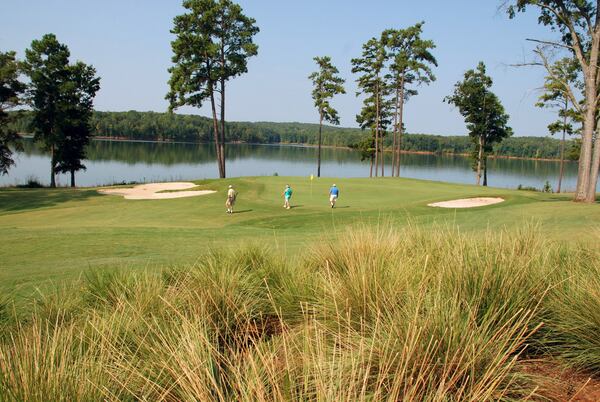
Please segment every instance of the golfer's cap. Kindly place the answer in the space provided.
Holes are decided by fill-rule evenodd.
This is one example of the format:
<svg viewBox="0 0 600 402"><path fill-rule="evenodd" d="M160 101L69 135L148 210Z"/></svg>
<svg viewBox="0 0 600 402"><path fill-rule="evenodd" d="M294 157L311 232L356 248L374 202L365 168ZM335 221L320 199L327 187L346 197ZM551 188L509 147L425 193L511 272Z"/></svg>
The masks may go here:
<svg viewBox="0 0 600 402"><path fill-rule="evenodd" d="M286 186L286 187L290 187L287 183Z"/></svg>
<svg viewBox="0 0 600 402"><path fill-rule="evenodd" d="M231 185L229 185L229 188L233 188L233 186Z"/></svg>
<svg viewBox="0 0 600 402"><path fill-rule="evenodd" d="M336 187L336 184L333 184L333 187Z"/></svg>

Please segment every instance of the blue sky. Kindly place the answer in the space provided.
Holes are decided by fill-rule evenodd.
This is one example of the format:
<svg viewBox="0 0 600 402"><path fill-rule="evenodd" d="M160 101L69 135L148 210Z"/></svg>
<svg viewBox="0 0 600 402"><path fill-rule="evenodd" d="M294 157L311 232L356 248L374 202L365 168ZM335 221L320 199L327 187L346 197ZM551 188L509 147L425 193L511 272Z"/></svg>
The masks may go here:
<svg viewBox="0 0 600 402"><path fill-rule="evenodd" d="M249 64L249 73L230 82L227 102L227 119L239 121L284 121L317 122L317 115L310 96L311 85L307 77L315 68L312 58L318 55L330 55L346 81L347 94L333 99L340 114L342 127L356 127L355 117L361 106L361 100L355 97L355 77L351 72L350 58L360 56L362 44L386 28L404 28L424 19L424 37L434 40L437 46L434 52L440 66L435 71L438 80L428 87L421 88L419 96L412 98L406 106L407 131L448 135L466 133L464 122L456 110L442 101L467 69L473 68L480 60L485 62L494 81L494 88L511 117L510 124L518 135L547 135L546 125L555 118L552 112L534 107L544 75L542 70L534 68L515 68L508 65L531 58L532 45L525 38L553 38L553 33L538 25L534 11L512 20L497 10L500 0L373 0L369 1L347 0L239 0L246 14L256 19L261 31L255 38L260 52ZM0 5L0 51L16 50L21 58L32 41L51 31L70 48L72 57L94 65L102 79L102 88L96 99L96 109L111 111L138 110L166 111L167 105L165 99L171 55L170 47L172 18L183 11L180 0L1 0ZM196 110L185 107L178 112L208 115L208 109Z"/></svg>

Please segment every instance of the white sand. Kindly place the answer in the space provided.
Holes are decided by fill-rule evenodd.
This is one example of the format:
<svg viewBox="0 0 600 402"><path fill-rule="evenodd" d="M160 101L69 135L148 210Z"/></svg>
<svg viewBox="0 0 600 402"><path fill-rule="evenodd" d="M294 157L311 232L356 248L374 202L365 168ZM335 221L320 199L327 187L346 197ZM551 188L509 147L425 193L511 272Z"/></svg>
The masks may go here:
<svg viewBox="0 0 600 402"><path fill-rule="evenodd" d="M132 188L101 189L97 191L102 194L117 195L122 195L125 199L134 200L145 200L170 199L205 195L215 193L216 191L209 190L195 191L177 191L178 190L186 190L197 186L196 184L188 182L173 182L169 183L153 183L138 185ZM176 191L177 192L157 193L160 191L166 191L164 190Z"/></svg>
<svg viewBox="0 0 600 402"><path fill-rule="evenodd" d="M460 199L455 200L433 203L427 205L431 207L452 208L468 208L484 206L496 204L500 203L504 201L504 199L496 197L476 197L478 198Z"/></svg>

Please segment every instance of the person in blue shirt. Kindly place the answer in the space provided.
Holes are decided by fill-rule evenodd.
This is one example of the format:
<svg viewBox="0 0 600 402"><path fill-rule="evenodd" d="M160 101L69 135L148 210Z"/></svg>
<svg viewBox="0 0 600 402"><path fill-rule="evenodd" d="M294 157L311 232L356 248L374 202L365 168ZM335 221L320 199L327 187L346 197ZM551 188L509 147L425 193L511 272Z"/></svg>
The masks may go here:
<svg viewBox="0 0 600 402"><path fill-rule="evenodd" d="M330 189L329 193L330 199L329 197L331 208L334 208L336 202L339 196L339 190L336 185L334 183Z"/></svg>
<svg viewBox="0 0 600 402"><path fill-rule="evenodd" d="M284 208L289 209L291 208L290 203L290 199L292 195L292 190L290 186L288 185L286 185L283 195L284 197Z"/></svg>

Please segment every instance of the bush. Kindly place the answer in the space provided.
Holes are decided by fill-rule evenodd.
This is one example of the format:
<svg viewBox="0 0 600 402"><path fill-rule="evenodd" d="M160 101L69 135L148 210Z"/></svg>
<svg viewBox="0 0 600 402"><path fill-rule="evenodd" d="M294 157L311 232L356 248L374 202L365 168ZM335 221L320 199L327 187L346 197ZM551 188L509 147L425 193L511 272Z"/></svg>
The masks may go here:
<svg viewBox="0 0 600 402"><path fill-rule="evenodd" d="M537 192L541 191L537 188L532 186L524 186L520 184L519 184L517 188L517 190L528 191L533 191Z"/></svg>
<svg viewBox="0 0 600 402"><path fill-rule="evenodd" d="M46 187L44 185L40 183L38 178L33 176L29 176L28 178L27 176L26 183L24 184L20 184L15 187L19 188L42 188Z"/></svg>

